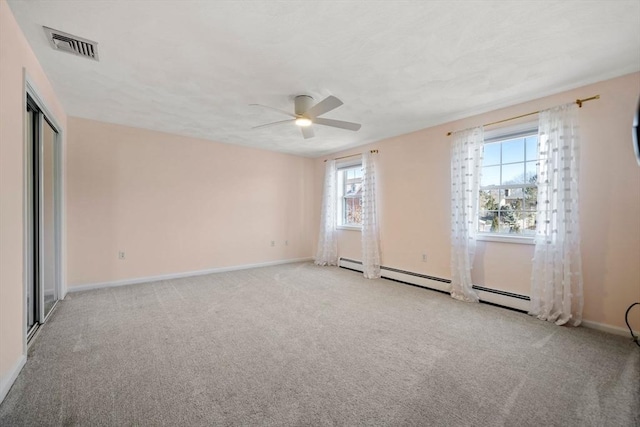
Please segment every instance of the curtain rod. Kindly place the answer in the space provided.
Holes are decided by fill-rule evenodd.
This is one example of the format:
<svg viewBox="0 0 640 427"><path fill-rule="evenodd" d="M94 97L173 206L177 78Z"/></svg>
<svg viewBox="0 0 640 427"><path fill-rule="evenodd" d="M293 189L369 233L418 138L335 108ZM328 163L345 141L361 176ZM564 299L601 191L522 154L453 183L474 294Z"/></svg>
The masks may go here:
<svg viewBox="0 0 640 427"><path fill-rule="evenodd" d="M359 153L355 154L339 157L330 160L338 160L353 157L362 155L360 154L362 153ZM378 153L378 150L377 149L371 150L370 151L371 154L375 154ZM325 162L329 159L325 159L324 162Z"/></svg>
<svg viewBox="0 0 640 427"><path fill-rule="evenodd" d="M493 125L513 120L533 115L540 113L540 110L533 112L513 117L493 122L483 125L484 127ZM600 95L596 95L591 97L583 99L578 99L574 102L581 108L583 103L591 100L600 99ZM454 132L449 131L446 136L451 136Z"/></svg>

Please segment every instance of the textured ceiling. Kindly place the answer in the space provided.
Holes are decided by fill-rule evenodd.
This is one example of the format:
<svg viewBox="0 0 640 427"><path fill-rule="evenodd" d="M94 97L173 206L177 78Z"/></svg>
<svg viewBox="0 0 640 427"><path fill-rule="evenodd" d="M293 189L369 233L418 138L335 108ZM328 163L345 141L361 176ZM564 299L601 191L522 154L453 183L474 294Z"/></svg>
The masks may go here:
<svg viewBox="0 0 640 427"><path fill-rule="evenodd" d="M11 8L69 115L312 157L396 135L640 70L640 1L188 1L29 1L8 1ZM275 112L247 105L258 102L292 112L294 94L309 94L318 101L331 94L341 99L345 104L324 117L363 123L358 133L315 125L316 138L304 140L295 124L287 124L254 130L250 127L288 118ZM99 62L53 50L46 40L43 25L99 42Z"/></svg>

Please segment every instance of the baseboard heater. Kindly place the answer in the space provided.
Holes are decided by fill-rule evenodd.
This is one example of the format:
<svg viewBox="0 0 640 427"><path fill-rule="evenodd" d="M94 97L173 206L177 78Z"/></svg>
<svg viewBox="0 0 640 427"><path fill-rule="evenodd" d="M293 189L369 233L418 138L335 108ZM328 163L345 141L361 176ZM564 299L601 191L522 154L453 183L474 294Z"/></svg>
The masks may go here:
<svg viewBox="0 0 640 427"><path fill-rule="evenodd" d="M385 266L381 266L381 274L382 278L409 285L449 294L450 280ZM528 296L482 286L473 285L473 288L478 292L481 302L523 312L528 312L530 304L530 297ZM363 271L362 262L346 258L339 258L339 267L346 269L361 272Z"/></svg>

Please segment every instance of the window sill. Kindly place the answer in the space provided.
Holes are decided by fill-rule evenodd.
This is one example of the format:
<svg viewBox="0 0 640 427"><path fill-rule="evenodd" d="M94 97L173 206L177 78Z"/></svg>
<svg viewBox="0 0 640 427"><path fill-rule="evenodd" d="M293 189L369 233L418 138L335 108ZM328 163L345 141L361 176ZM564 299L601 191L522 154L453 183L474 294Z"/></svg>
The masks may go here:
<svg viewBox="0 0 640 427"><path fill-rule="evenodd" d="M346 230L357 231L361 231L361 226L352 226L344 225L340 225L336 227L339 230Z"/></svg>
<svg viewBox="0 0 640 427"><path fill-rule="evenodd" d="M505 243L535 245L534 237L524 236L515 236L503 234L497 234L493 235L485 234L479 234L475 237L477 241L481 241L496 242Z"/></svg>

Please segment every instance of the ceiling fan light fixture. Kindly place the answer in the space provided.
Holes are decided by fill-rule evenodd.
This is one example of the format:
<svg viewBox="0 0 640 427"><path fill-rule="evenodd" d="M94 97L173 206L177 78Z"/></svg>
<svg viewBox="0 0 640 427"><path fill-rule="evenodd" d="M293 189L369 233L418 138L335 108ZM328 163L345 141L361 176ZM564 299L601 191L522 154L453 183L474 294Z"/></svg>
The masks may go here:
<svg viewBox="0 0 640 427"><path fill-rule="evenodd" d="M253 129L285 123L289 123L293 122L300 127L301 132L304 139L314 138L314 134L312 125L319 125L331 127L353 131L357 131L361 128L361 124L344 121L319 117L337 108L344 104L338 98L330 95L318 103L313 105L313 98L307 95L297 95L294 100L294 114L277 108L259 104L249 104L253 106L258 106L270 109L286 115L290 117L290 119L265 124L253 127Z"/></svg>

